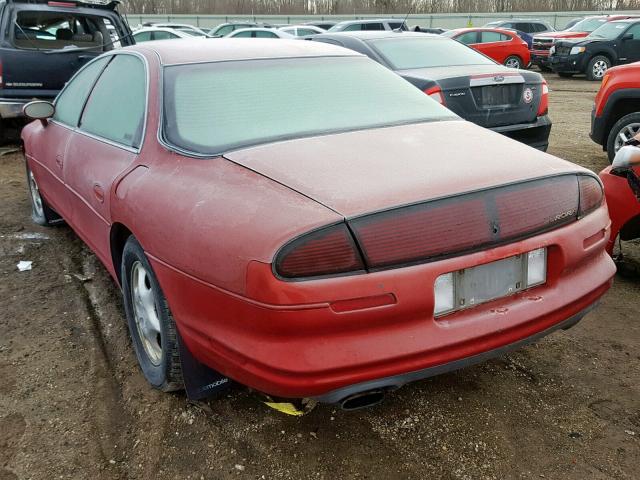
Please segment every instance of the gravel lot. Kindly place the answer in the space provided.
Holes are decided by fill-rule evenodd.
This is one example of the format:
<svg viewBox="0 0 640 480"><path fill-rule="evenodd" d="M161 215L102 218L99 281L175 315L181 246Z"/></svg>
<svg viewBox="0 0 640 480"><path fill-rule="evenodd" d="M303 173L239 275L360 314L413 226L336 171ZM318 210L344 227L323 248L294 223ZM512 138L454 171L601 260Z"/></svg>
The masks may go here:
<svg viewBox="0 0 640 480"><path fill-rule="evenodd" d="M240 386L207 403L190 404L183 394L163 394L149 389L139 371L129 342L118 290L97 260L66 226L46 230L30 223L22 157L18 153L0 157L0 479L122 479L336 478L427 479L640 479L640 279L618 278L600 307L570 331L557 333L530 347L487 363L407 386L389 397L380 407L350 414L322 405L304 417L294 418L268 409L255 394ZM606 156L588 137L590 112L597 85L581 79L562 80L549 74L553 126L550 152L597 171L606 166ZM19 273L15 266L19 260L33 260L33 271Z"/></svg>

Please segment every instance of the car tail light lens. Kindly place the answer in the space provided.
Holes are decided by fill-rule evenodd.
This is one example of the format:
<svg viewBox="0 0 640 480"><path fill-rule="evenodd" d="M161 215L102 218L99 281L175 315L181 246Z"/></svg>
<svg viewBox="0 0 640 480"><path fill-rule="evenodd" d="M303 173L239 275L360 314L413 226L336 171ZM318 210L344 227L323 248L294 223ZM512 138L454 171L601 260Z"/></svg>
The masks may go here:
<svg viewBox="0 0 640 480"><path fill-rule="evenodd" d="M537 116L542 116L548 113L549 98L549 88L547 82L543 81L541 88L542 93L538 110Z"/></svg>
<svg viewBox="0 0 640 480"><path fill-rule="evenodd" d="M277 255L275 263L276 273L285 278L296 278L313 277L359 271L364 271L364 264L346 224L342 223L311 232L295 239L284 246Z"/></svg>
<svg viewBox="0 0 640 480"><path fill-rule="evenodd" d="M424 92L432 98L442 105L445 105L445 101L443 93L440 87L438 86L427 88Z"/></svg>
<svg viewBox="0 0 640 480"><path fill-rule="evenodd" d="M580 202L580 210L579 215L582 217L593 211L602 205L604 196L602 187L600 183L596 178L586 175L581 175L579 178Z"/></svg>

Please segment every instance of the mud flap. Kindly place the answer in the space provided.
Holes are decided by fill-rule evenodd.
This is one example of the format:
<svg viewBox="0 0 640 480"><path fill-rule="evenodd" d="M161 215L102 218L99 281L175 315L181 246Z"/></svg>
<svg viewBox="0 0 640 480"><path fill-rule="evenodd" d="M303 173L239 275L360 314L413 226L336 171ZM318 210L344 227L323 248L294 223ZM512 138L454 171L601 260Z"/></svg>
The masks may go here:
<svg viewBox="0 0 640 480"><path fill-rule="evenodd" d="M184 384L188 398L193 401L202 400L214 396L227 389L231 383L230 379L201 363L193 356L178 333L178 339Z"/></svg>

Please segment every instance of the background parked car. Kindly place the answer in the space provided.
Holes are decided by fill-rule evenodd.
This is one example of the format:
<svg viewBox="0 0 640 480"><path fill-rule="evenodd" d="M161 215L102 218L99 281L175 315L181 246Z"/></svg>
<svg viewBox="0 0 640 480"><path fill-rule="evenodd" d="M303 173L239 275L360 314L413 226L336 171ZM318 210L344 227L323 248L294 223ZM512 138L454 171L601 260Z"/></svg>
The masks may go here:
<svg viewBox="0 0 640 480"><path fill-rule="evenodd" d="M235 22L223 23L212 29L208 33L209 36L214 37L223 37L236 30L240 29L251 28L255 27L268 28L273 26L266 24L261 24L254 22L241 21L239 22Z"/></svg>
<svg viewBox="0 0 640 480"><path fill-rule="evenodd" d="M531 58L532 64L537 65L542 71L551 71L551 67L549 59L550 50L556 41L563 39L578 38L583 38L602 26L606 22L630 18L632 16L626 15L617 15L613 16L593 16L587 17L566 28L562 31L556 32L549 32L534 36L531 54Z"/></svg>
<svg viewBox="0 0 640 480"><path fill-rule="evenodd" d="M490 22L484 25L484 28L499 28L514 31L527 43L529 49L532 49L533 36L538 33L555 31L555 29L547 22L539 20L514 19Z"/></svg>
<svg viewBox="0 0 640 480"><path fill-rule="evenodd" d="M382 18L380 19L354 20L339 22L328 30L329 32L354 31L360 31L362 30L367 31L372 30L376 31L387 30L398 30L407 31L409 30L403 19L386 19Z"/></svg>
<svg viewBox="0 0 640 480"><path fill-rule="evenodd" d="M305 22L304 25L316 26L324 30L327 30L334 26L338 22L330 21L323 20L321 21L317 21Z"/></svg>
<svg viewBox="0 0 640 480"><path fill-rule="evenodd" d="M136 43L142 43L150 41L165 40L184 38L193 38L193 36L180 30L176 30L166 27L157 27L144 27L133 32L133 37Z"/></svg>
<svg viewBox="0 0 640 480"><path fill-rule="evenodd" d="M228 34L225 38L252 38L281 39L290 39L295 38L294 36L281 30L273 28L259 28L255 27L253 28L249 28L236 30Z"/></svg>
<svg viewBox="0 0 640 480"><path fill-rule="evenodd" d="M207 37L208 35L205 31L199 28L192 25L187 24L173 23L151 22L147 22L142 25L144 27L148 27L171 28L169 29L180 31L194 37Z"/></svg>
<svg viewBox="0 0 640 480"><path fill-rule="evenodd" d="M104 52L118 47L134 44L129 27L117 11L117 3L99 4L79 2L70 3L18 1L0 1L0 66L0 138L10 137L17 139L17 132L24 120L22 106L34 98L53 99L69 79L82 65Z"/></svg>
<svg viewBox="0 0 640 480"><path fill-rule="evenodd" d="M550 52L550 63L552 70L562 76L568 76L585 72L588 80L601 80L608 69L614 65L630 63L640 60L640 19L636 20L620 20L606 23L583 39L573 40L558 40Z"/></svg>
<svg viewBox="0 0 640 480"><path fill-rule="evenodd" d="M526 42L518 36L515 32L502 29L469 28L446 31L442 35L458 41L484 54L493 59L497 62L511 68L526 68L530 62L530 53Z"/></svg>
<svg viewBox="0 0 640 480"><path fill-rule="evenodd" d="M607 152L609 160L612 161L616 153L623 145L640 132L640 62L629 65L614 67L606 72L596 98L592 116L592 122L590 136L592 140L603 147Z"/></svg>
<svg viewBox="0 0 640 480"><path fill-rule="evenodd" d="M321 28L310 25L289 25L291 26L281 27L278 30L289 34L297 37L313 35L326 32L327 31Z"/></svg>
<svg viewBox="0 0 640 480"><path fill-rule="evenodd" d="M449 38L410 32L333 32L311 37L311 40L342 46L366 55L392 70L409 82L463 118L539 149L546 151L551 125L547 112L548 106L548 88L540 73L514 70L498 64L474 50Z"/></svg>

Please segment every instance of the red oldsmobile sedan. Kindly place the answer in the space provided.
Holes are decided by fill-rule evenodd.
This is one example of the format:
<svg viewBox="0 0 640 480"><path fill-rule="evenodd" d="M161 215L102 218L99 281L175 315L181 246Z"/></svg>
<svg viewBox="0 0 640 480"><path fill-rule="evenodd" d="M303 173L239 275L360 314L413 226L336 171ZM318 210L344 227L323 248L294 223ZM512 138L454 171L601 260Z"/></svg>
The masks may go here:
<svg viewBox="0 0 640 480"><path fill-rule="evenodd" d="M527 68L530 62L530 54L527 43L523 40L514 32L510 30L485 28L464 28L447 31L443 35L459 41L484 54L499 63L511 68Z"/></svg>
<svg viewBox="0 0 640 480"><path fill-rule="evenodd" d="M94 251L121 287L134 348L145 376L156 389L171 390L183 387L181 343L199 363L255 389L283 397L310 397L352 408L374 404L386 392L412 381L481 361L577 323L609 288L615 267L605 249L611 228L599 178L590 172L465 121L381 65L353 51L315 42L224 39L209 43L196 40L149 43L104 54L84 67L66 86L54 103L34 102L24 108L33 121L23 133L34 220L45 225L62 217Z"/></svg>

